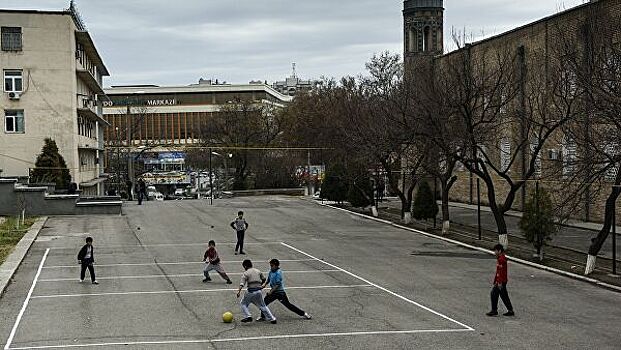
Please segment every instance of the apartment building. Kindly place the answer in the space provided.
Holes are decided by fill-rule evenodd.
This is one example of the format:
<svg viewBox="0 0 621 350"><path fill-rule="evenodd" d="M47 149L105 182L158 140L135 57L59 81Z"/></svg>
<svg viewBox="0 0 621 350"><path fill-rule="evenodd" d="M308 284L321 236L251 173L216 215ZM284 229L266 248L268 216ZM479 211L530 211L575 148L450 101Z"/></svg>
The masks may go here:
<svg viewBox="0 0 621 350"><path fill-rule="evenodd" d="M85 195L103 194L103 134L107 123L102 117L102 102L105 98L102 81L109 73L91 37L72 3L69 9L60 11L0 10L1 41L0 66L4 81L3 89L0 95L0 111L4 120L0 134L0 177L28 177L46 137L55 140L71 174L72 180Z"/></svg>

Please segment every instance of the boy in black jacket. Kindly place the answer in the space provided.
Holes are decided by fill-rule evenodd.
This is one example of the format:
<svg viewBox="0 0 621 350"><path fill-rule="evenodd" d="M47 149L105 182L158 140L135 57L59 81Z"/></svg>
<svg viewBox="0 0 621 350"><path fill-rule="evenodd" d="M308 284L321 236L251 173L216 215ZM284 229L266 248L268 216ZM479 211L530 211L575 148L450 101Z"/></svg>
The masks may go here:
<svg viewBox="0 0 621 350"><path fill-rule="evenodd" d="M92 284L96 285L99 284L96 280L93 264L94 262L94 248L92 245L93 240L91 236L86 238L86 243L79 252L78 256L78 260L81 265L80 282L84 281L86 269L88 268L91 278Z"/></svg>

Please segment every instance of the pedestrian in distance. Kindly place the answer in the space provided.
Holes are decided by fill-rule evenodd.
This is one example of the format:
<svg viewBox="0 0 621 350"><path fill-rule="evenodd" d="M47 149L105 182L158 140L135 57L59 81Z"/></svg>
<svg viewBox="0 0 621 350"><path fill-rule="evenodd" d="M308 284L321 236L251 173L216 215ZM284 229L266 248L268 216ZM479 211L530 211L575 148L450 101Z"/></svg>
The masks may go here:
<svg viewBox="0 0 621 350"><path fill-rule="evenodd" d="M497 244L493 249L497 259L496 271L491 292L491 304L492 310L485 315L490 316L498 316L498 310L497 308L499 295L508 311L502 315L507 316L514 316L513 306L512 305L507 290L508 275L507 262L507 258L504 252L504 248L501 244Z"/></svg>
<svg viewBox="0 0 621 350"><path fill-rule="evenodd" d="M203 272L205 277L202 282L210 282L211 280L209 275L209 271L215 270L226 282L228 284L232 284L232 282L222 267L221 260L219 256L215 247L216 245L214 240L210 240L208 243L208 248L204 254L204 258L205 266Z"/></svg>
<svg viewBox="0 0 621 350"><path fill-rule="evenodd" d="M94 248L92 244L93 240L92 237L87 237L85 241L86 243L79 252L77 257L78 261L81 265L80 282L84 282L86 269L88 269L91 278L92 284L96 285L99 284L96 279L96 277L93 265L94 263Z"/></svg>
<svg viewBox="0 0 621 350"><path fill-rule="evenodd" d="M271 259L269 263L270 265L270 271L267 280L263 283L263 289L269 284L271 288L267 293L264 299L265 304L268 305L274 301L277 300L289 310L306 319L311 319L312 317L307 313L291 303L288 299L285 289L282 271L280 268L280 263L278 259ZM262 312L261 315L256 321L265 321L265 316Z"/></svg>
<svg viewBox="0 0 621 350"><path fill-rule="evenodd" d="M246 230L248 229L249 225L243 217L244 213L243 211L238 211L238 215L236 219L231 222L230 226L236 231L237 241L235 249L235 255L237 255L239 249L239 254L244 255L246 254L243 249L244 239Z"/></svg>
<svg viewBox="0 0 621 350"><path fill-rule="evenodd" d="M240 321L244 323L252 322L252 315L249 309L250 304L253 304L259 308L266 319L275 325L277 321L264 301L262 293L262 286L266 279L261 271L253 267L252 262L247 259L242 262L242 266L245 271L242 276L237 293L237 298L240 297L242 289L247 285L247 289L240 303L241 308L244 318Z"/></svg>
<svg viewBox="0 0 621 350"><path fill-rule="evenodd" d="M136 185L136 191L138 198L138 204L141 205L143 200L146 198L148 199L146 192L146 184L143 179L139 179Z"/></svg>

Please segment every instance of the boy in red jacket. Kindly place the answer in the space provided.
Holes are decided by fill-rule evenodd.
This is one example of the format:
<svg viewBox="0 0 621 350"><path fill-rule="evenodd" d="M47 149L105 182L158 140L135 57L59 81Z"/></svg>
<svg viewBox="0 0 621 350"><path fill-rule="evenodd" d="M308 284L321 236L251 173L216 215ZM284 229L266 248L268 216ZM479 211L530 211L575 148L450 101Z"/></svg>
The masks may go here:
<svg viewBox="0 0 621 350"><path fill-rule="evenodd" d="M222 278L225 279L227 284L232 284L232 282L222 267L220 259L217 252L215 248L215 241L211 240L208 243L208 248L204 255L204 261L206 265L204 269L204 274L205 278L202 282L210 282L209 271L214 270L219 273Z"/></svg>
<svg viewBox="0 0 621 350"><path fill-rule="evenodd" d="M492 310L485 315L490 316L497 316L498 314L497 307L499 295L508 311L502 315L507 316L514 316L514 312L506 287L508 281L507 264L507 259L504 253L504 248L501 244L497 244L494 248L494 251L497 258L497 263L496 274L494 278L493 287L491 291L491 302Z"/></svg>

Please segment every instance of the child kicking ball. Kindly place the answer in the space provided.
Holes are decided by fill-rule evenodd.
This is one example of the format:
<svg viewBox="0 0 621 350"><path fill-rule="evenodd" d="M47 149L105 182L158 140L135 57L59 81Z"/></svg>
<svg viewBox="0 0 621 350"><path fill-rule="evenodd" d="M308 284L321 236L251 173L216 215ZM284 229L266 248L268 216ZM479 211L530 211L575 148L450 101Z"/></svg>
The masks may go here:
<svg viewBox="0 0 621 350"><path fill-rule="evenodd" d="M204 261L206 265L203 271L205 277L202 282L210 282L211 280L209 275L209 271L215 270L223 279L225 279L227 284L232 284L232 282L222 267L220 258L215 248L215 241L211 239L208 243L208 248L204 255Z"/></svg>

